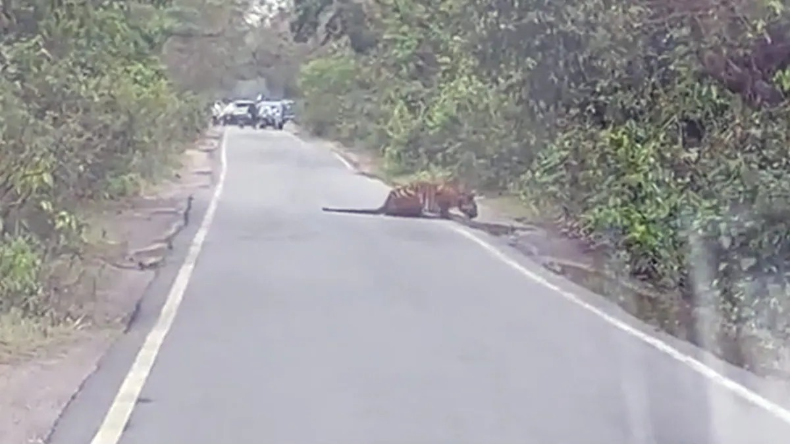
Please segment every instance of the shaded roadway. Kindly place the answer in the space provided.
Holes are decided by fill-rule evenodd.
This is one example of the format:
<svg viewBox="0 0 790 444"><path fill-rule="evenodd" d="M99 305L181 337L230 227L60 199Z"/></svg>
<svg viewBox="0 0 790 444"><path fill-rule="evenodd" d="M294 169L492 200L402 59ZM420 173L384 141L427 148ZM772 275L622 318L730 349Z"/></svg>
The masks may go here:
<svg viewBox="0 0 790 444"><path fill-rule="evenodd" d="M510 267L449 227L452 222L322 213L321 206L378 206L388 191L384 185L349 171L331 153L285 132L229 128L227 178L219 206L179 312L120 442L124 444L231 444L259 442L285 444L616 444L766 444L786 442L790 434L789 425L730 393L679 362L614 327ZM149 291L132 331L118 342L63 415L49 442L56 444L88 443L99 425L144 336L152 324L178 264L165 268ZM181 256L194 226L176 246ZM205 196L195 201L198 213L206 205Z"/></svg>

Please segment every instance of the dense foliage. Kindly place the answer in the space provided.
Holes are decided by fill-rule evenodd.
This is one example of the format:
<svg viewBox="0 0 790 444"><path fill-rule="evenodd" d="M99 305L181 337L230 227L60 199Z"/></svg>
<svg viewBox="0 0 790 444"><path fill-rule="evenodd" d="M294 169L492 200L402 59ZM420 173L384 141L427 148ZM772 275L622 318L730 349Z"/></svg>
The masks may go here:
<svg viewBox="0 0 790 444"><path fill-rule="evenodd" d="M206 101L174 84L160 56L177 27L172 2L164 0L115 1L105 0L66 2L50 0L5 0L0 15L0 201L0 313L17 308L32 314L45 312L47 296L53 296L51 263L60 256L80 253L86 204L99 200L114 199L135 192L143 182L157 177L206 124Z"/></svg>
<svg viewBox="0 0 790 444"><path fill-rule="evenodd" d="M628 274L677 293L695 308L688 337L714 347L715 342L760 331L785 340L790 333L787 285L790 262L790 183L785 179L789 166L790 108L784 94L790 87L790 14L780 0L552 0L500 1L462 0L377 0L373 2L298 0L292 29L299 38L325 42L331 50L303 66L300 77L305 126L319 134L366 146L383 156L389 168L412 171L435 167L449 169L484 188L515 190L528 202L578 234L608 246ZM744 357L733 351L728 358L743 364Z"/></svg>

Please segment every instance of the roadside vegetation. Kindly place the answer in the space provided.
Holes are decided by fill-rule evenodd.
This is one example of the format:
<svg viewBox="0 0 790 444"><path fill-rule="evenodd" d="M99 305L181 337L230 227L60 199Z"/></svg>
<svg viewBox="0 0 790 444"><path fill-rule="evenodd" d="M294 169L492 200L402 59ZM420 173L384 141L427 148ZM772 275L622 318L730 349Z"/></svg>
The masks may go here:
<svg viewBox="0 0 790 444"><path fill-rule="evenodd" d="M790 107L786 98L790 85L790 12L777 0L663 0L644 2L585 0L539 0L494 2L475 0L296 0L291 30L296 41L320 44L323 49L300 67L299 86L302 97L301 124L312 133L364 149L382 159L386 172L400 174L431 170L450 171L485 191L514 193L533 215L531 222L556 227L588 242L607 257L612 273L650 285L656 295L648 305L663 311L661 327L745 367L756 368L753 352L786 348L790 334L788 286L790 267L790 155Z"/></svg>
<svg viewBox="0 0 790 444"><path fill-rule="evenodd" d="M25 331L73 322L86 314L70 311L75 292L91 291L83 285L92 263L87 255L89 219L95 205L136 195L147 185L171 174L187 144L192 143L207 126L208 104L214 92L228 82L229 73L222 63L238 36L245 2L214 2L207 0L142 0L61 2L46 0L4 0L0 9L0 225L0 335L22 323Z"/></svg>

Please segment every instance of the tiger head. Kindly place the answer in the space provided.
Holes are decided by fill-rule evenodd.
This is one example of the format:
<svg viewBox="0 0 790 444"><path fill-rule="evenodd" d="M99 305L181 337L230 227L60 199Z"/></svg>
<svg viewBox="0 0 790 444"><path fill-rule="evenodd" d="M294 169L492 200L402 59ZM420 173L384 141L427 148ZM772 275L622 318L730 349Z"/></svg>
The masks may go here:
<svg viewBox="0 0 790 444"><path fill-rule="evenodd" d="M458 201L457 206L460 212L467 216L470 219L475 219L478 215L478 208L475 199L475 195L474 191L461 191L458 195Z"/></svg>

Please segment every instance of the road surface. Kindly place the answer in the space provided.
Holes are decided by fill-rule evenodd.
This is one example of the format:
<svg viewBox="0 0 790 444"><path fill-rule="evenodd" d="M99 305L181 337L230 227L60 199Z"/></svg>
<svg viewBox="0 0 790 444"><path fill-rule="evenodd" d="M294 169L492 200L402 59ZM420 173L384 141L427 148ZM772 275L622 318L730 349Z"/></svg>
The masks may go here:
<svg viewBox="0 0 790 444"><path fill-rule="evenodd" d="M323 213L320 206L377 206L388 192L384 185L352 173L331 153L285 132L230 128L226 140L226 179L211 225L176 316L142 388L118 442L125 444L227 444L252 443L303 444L773 444L790 440L789 414L778 404L755 405L755 393L741 394L731 380L750 385L749 376L728 368L729 376L720 378L642 340L652 334L593 296L585 295L609 320L560 295L561 291L579 291L501 246L501 254L456 230L452 222ZM166 298L198 223L194 223L177 246L178 253L153 285L130 332L120 340L66 410L49 440L54 444L91 443ZM549 287L515 268L514 263L554 283ZM205 211L209 195L196 199L196 218ZM610 319L620 319L635 329L618 328ZM475 235L498 248L495 239Z"/></svg>

